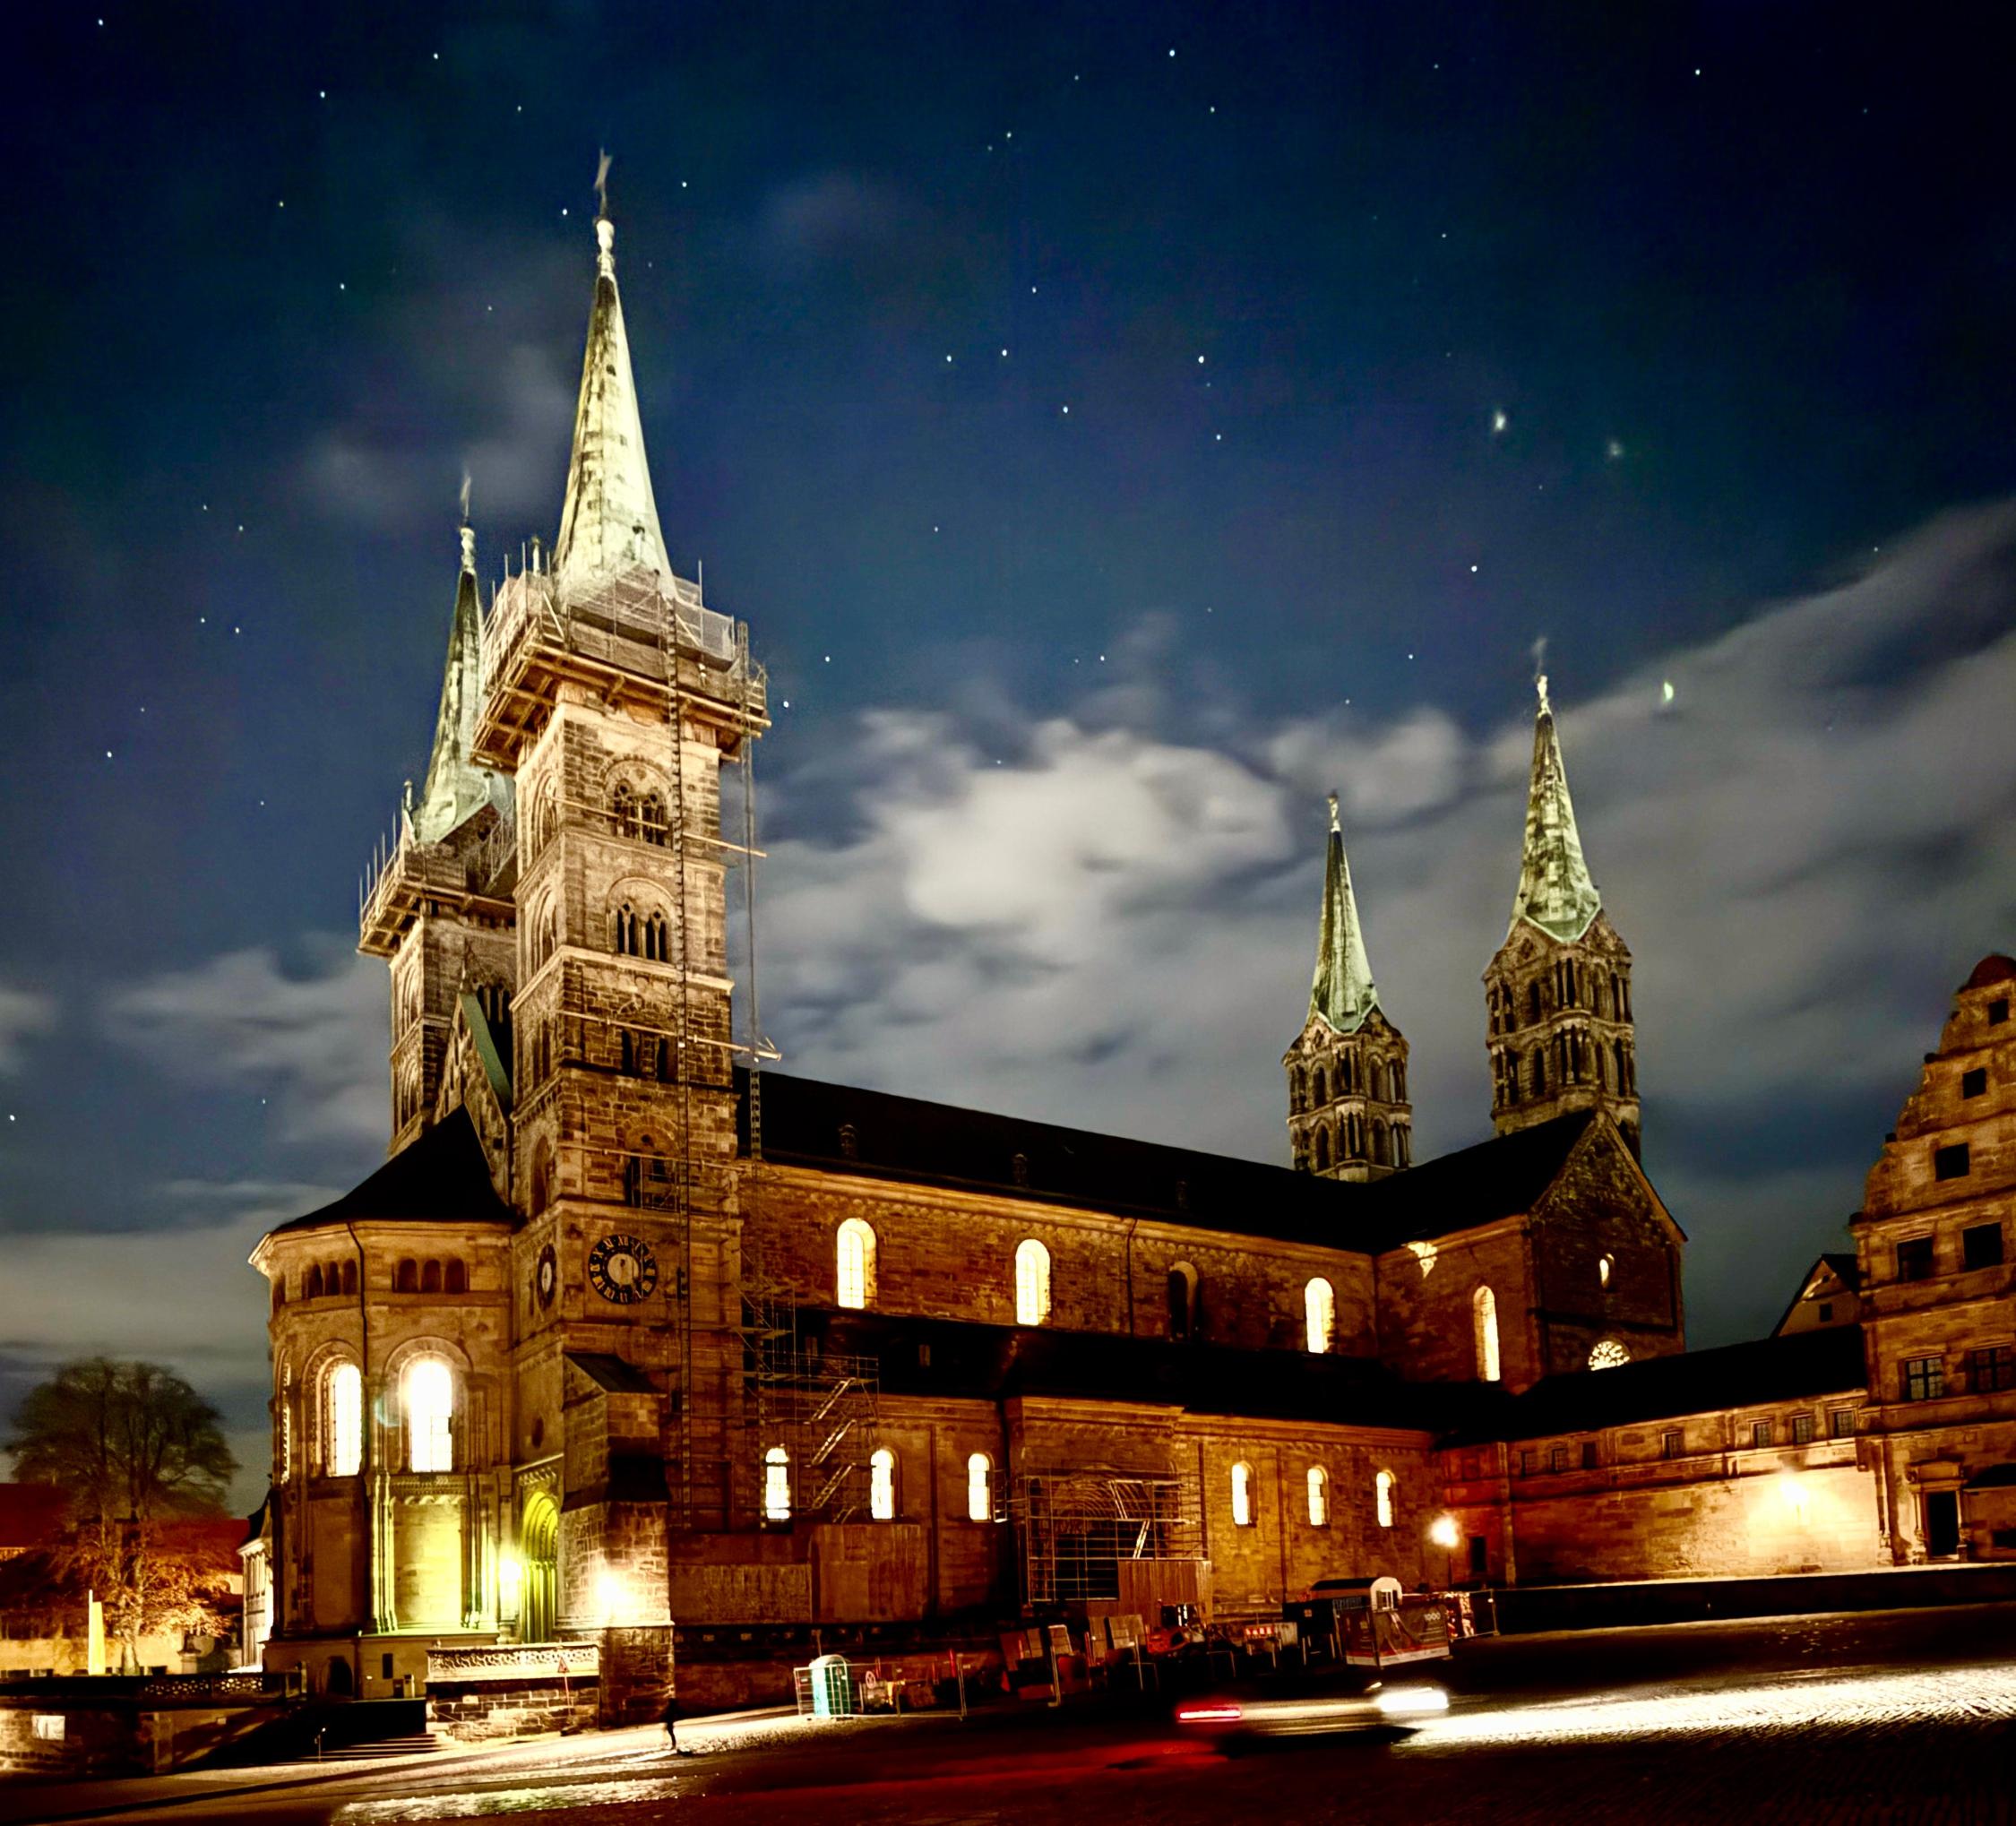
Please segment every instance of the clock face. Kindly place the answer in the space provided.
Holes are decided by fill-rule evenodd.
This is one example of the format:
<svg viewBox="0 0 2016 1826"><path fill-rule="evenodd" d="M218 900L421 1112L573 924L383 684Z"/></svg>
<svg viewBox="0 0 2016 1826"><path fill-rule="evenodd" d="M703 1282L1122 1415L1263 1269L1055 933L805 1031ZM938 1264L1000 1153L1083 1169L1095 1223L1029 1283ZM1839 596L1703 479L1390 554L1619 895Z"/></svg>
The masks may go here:
<svg viewBox="0 0 2016 1826"><path fill-rule="evenodd" d="M648 1244L635 1236L618 1234L603 1237L590 1253L588 1266L590 1282L603 1298L617 1305L633 1304L649 1296L658 1285L659 1269Z"/></svg>
<svg viewBox="0 0 2016 1826"><path fill-rule="evenodd" d="M556 1253L552 1245L548 1244L540 1252L535 1271L535 1287L538 1301L542 1306L550 1306L556 1295L557 1283L557 1268Z"/></svg>

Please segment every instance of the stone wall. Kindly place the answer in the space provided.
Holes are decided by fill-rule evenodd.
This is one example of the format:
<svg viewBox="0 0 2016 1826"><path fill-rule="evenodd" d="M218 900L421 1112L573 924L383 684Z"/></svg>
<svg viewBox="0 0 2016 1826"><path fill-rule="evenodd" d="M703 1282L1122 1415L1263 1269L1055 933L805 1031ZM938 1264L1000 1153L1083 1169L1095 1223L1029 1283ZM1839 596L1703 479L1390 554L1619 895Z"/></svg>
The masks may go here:
<svg viewBox="0 0 2016 1826"><path fill-rule="evenodd" d="M460 1742L475 1742L580 1729L593 1726L600 1713L599 1644L578 1642L557 1647L479 1649L435 1651L429 1655L426 1679L427 1713L438 1734Z"/></svg>

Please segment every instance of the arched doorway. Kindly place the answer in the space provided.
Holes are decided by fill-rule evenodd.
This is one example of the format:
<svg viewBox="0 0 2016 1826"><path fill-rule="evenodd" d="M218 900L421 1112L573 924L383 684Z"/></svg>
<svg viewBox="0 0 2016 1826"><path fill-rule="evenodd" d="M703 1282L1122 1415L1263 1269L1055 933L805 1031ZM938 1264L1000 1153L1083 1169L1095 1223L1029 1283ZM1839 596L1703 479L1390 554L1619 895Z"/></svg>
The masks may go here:
<svg viewBox="0 0 2016 1826"><path fill-rule="evenodd" d="M354 1684L352 1670L349 1660L344 1658L332 1658L326 1665L323 1685L324 1693L326 1697L349 1699L354 1695Z"/></svg>
<svg viewBox="0 0 2016 1826"><path fill-rule="evenodd" d="M535 1643L556 1640L558 1603L558 1510L550 1494L538 1491L527 1500L521 1537L524 1565L523 1606L521 1625L521 1640Z"/></svg>

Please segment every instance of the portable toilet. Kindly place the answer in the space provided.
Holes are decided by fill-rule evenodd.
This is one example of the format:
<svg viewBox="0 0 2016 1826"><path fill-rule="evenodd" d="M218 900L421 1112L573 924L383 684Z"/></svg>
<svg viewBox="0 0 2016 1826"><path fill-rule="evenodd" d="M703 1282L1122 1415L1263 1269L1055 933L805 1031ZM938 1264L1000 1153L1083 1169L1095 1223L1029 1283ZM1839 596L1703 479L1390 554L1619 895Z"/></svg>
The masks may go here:
<svg viewBox="0 0 2016 1826"><path fill-rule="evenodd" d="M855 1712L853 1684L849 1664L843 1656L825 1655L814 1658L810 1665L813 1715L816 1718L844 1717Z"/></svg>

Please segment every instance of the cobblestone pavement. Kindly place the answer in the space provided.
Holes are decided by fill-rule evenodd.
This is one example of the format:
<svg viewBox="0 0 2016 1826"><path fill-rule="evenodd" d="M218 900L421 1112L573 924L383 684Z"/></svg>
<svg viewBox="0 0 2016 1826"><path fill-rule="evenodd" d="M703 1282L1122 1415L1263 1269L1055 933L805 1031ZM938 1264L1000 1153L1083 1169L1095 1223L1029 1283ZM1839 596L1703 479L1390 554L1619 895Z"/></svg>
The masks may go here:
<svg viewBox="0 0 2016 1826"><path fill-rule="evenodd" d="M1301 1739L1232 1756L1182 1738L1166 1723L1030 1711L832 1727L773 1719L682 1727L682 1736L708 1753L674 1761L653 1732L629 1732L511 1751L451 1770L358 1772L306 1790L184 1797L186 1804L120 1818L271 1822L276 1826L391 1826L391 1822L505 1818L519 1826L628 1826L690 1820L696 1826L775 1826L778 1820L1102 1826L1101 1818L1185 1826L1244 1822L2008 1822L2016 1826L2016 1606L1604 1632L1478 1645L1451 1670L1452 1712L1399 1744L1349 1738Z"/></svg>

